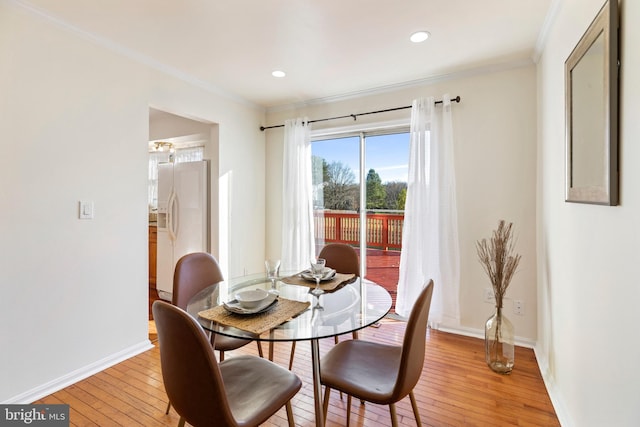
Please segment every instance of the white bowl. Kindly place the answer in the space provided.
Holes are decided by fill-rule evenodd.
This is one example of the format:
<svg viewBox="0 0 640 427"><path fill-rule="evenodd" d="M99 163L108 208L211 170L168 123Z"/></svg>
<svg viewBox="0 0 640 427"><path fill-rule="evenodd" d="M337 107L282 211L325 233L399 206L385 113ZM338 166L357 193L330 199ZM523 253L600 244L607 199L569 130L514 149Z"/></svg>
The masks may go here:
<svg viewBox="0 0 640 427"><path fill-rule="evenodd" d="M254 290L250 290L237 293L235 296L239 304L244 308L249 309L257 307L260 303L266 299L269 295L267 291L260 289L256 289Z"/></svg>

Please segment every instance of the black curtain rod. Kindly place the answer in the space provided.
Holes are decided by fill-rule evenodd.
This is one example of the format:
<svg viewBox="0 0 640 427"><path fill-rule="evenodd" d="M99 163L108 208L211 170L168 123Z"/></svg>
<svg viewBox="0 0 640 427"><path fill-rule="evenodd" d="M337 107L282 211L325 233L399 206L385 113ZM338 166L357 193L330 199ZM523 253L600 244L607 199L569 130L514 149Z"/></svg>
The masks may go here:
<svg viewBox="0 0 640 427"><path fill-rule="evenodd" d="M381 110L362 113L353 114L328 118L312 120L307 121L307 123L312 123L333 120L347 118L351 118L355 121L358 116L362 116L367 115L381 113L394 111L412 108L411 104L410 106L399 107ZM284 123L280 125L266 126L261 126L260 129L262 131L268 129L284 127ZM461 96L457 96L450 101L459 103L461 100ZM444 101L440 100L435 102L435 104L442 104Z"/></svg>

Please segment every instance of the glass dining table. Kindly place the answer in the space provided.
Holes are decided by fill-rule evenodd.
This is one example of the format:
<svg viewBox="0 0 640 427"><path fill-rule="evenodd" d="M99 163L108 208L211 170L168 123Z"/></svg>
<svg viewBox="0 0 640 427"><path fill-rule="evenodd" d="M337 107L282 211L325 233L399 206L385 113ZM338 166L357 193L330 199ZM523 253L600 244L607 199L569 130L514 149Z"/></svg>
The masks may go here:
<svg viewBox="0 0 640 427"><path fill-rule="evenodd" d="M392 303L390 294L381 286L366 279L357 278L333 291L316 296L310 292L315 285L311 282L308 286L286 283L288 275L283 275L273 283L262 274L240 277L214 284L194 296L187 305L187 312L198 321L206 331L231 337L270 342L269 355L272 360L273 342L288 342L309 341L311 347L315 416L316 426L324 426L320 377L319 339L332 337L353 332L376 323L388 313ZM259 334L206 319L199 314L234 300L238 292L253 289L261 289L277 294L280 301L292 301L308 303L308 307L298 315ZM235 316L250 316L241 314Z"/></svg>

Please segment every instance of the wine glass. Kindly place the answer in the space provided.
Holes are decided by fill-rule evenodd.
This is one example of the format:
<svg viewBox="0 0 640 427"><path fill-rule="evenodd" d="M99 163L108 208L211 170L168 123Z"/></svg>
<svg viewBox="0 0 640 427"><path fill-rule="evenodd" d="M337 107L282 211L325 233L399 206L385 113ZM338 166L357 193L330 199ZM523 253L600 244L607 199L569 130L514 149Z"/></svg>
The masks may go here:
<svg viewBox="0 0 640 427"><path fill-rule="evenodd" d="M276 289L276 281L278 277L280 265L280 259L266 259L265 264L267 273L267 277L271 282L271 288L270 292L277 294L278 292Z"/></svg>
<svg viewBox="0 0 640 427"><path fill-rule="evenodd" d="M311 276L315 279L316 283L316 287L311 291L312 294L317 296L323 294L324 292L320 287L320 280L324 273L326 260L319 257L318 259L311 261Z"/></svg>

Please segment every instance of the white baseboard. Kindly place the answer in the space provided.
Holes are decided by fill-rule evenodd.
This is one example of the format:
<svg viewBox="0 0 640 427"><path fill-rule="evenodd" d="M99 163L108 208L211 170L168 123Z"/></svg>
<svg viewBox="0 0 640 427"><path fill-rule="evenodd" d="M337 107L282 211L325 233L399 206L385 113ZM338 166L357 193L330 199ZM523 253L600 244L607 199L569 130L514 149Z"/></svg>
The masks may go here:
<svg viewBox="0 0 640 427"><path fill-rule="evenodd" d="M28 404L38 400L108 368L114 365L139 354L154 347L149 340L145 340L140 343L132 346L89 365L71 372L68 374L20 394L2 403L5 404Z"/></svg>
<svg viewBox="0 0 640 427"><path fill-rule="evenodd" d="M484 329L471 328L467 327L457 326L451 326L444 324L440 324L436 326L432 326L432 328L437 330L475 338L484 339ZM518 346L534 349L535 348L536 342L530 339L516 336L514 339L514 344Z"/></svg>
<svg viewBox="0 0 640 427"><path fill-rule="evenodd" d="M538 364L544 383L561 426L569 427L574 425L555 385L555 382L553 376L550 371L548 359L542 350L537 345L534 350Z"/></svg>

